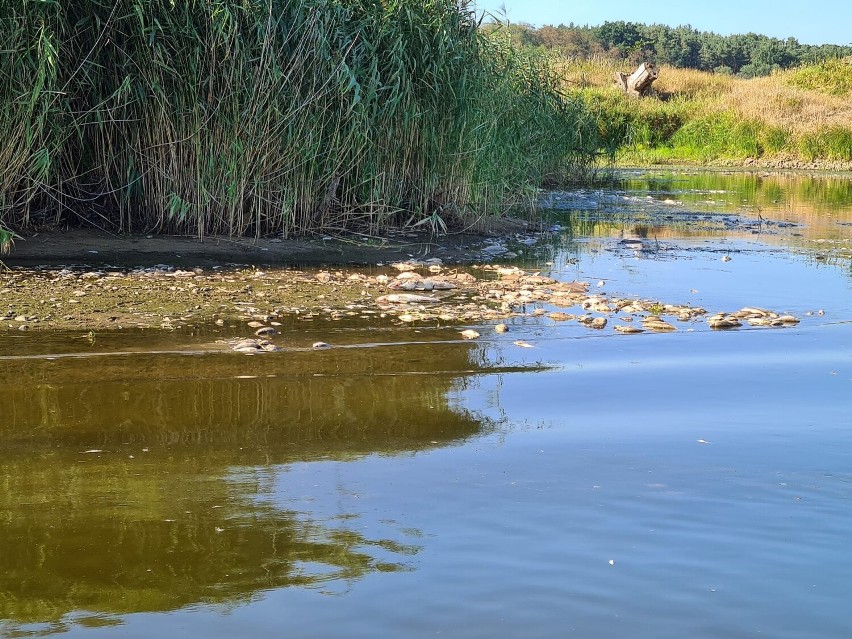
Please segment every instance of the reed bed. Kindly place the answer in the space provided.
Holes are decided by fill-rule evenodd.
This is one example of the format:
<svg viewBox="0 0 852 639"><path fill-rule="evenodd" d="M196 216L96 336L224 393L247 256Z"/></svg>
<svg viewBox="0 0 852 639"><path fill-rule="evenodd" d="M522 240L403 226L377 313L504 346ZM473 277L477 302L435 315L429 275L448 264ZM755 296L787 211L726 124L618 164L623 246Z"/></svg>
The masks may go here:
<svg viewBox="0 0 852 639"><path fill-rule="evenodd" d="M581 98L565 95L548 59L539 53L514 50L503 35L480 33L474 14L455 0L189 0L70 0L64 2L9 0L0 6L0 125L6 133L0 143L0 228L12 229L82 220L120 231L151 230L193 234L290 235L314 230L357 226L375 231L389 225L428 225L436 230L505 208L531 194L541 183L565 180L590 165L599 149L598 131Z"/></svg>

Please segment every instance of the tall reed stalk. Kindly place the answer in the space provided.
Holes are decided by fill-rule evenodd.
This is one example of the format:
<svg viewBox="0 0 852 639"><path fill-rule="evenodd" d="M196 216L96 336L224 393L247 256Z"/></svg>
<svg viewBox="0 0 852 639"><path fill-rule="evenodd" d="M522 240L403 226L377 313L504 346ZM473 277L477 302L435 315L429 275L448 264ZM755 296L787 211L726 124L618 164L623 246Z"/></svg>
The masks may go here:
<svg viewBox="0 0 852 639"><path fill-rule="evenodd" d="M546 58L512 49L502 37L481 34L472 11L452 0L108 0L7 0L0 11L0 29L6 49L0 53L0 124L8 132L0 142L0 224L11 228L68 217L125 230L154 230L198 234L294 234L316 229L361 225L375 229L391 224L428 224L438 227L503 207L547 180L560 180L590 163L599 144L581 102L562 95Z"/></svg>

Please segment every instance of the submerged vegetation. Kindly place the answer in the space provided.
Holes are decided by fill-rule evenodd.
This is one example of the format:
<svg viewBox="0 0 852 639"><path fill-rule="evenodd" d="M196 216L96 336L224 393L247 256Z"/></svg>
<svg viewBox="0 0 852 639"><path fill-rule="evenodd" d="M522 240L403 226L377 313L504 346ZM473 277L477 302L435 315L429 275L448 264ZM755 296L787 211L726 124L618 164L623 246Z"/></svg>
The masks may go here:
<svg viewBox="0 0 852 639"><path fill-rule="evenodd" d="M587 166L598 152L597 128L580 97L566 97L545 55L515 49L503 35L480 32L475 15L454 0L378 2L374 0L138 0L7 1L0 7L0 128L0 230L85 220L108 229L261 235L360 225L375 229L391 224L428 225L436 230L516 201L544 182L559 182Z"/></svg>
<svg viewBox="0 0 852 639"><path fill-rule="evenodd" d="M794 166L816 161L845 165L852 162L852 86L848 85L852 72L851 58L775 72L771 76L747 79L721 74L663 66L651 96L640 100L630 99L612 86L613 70L627 70L627 65L604 60L563 63L562 71L566 85L581 91L591 110L596 113L600 133L611 140L622 161L626 163L740 161L751 159Z"/></svg>

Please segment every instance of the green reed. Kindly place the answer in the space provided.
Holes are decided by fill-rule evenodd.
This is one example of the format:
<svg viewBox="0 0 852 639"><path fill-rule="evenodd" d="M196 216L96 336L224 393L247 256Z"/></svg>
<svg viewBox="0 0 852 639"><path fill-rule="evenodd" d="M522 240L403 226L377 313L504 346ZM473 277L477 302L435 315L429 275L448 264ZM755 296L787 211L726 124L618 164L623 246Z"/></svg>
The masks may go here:
<svg viewBox="0 0 852 639"><path fill-rule="evenodd" d="M356 226L375 229L392 224L425 224L440 228L514 204L544 182L564 180L590 164L599 144L582 102L561 94L549 61L538 54L514 50L499 32L488 37L478 30L475 15L455 0L116 0L8 0L0 10L4 50L0 55L0 123L8 133L0 143L0 224L10 228L77 217L120 230L156 230L185 233L282 234Z"/></svg>

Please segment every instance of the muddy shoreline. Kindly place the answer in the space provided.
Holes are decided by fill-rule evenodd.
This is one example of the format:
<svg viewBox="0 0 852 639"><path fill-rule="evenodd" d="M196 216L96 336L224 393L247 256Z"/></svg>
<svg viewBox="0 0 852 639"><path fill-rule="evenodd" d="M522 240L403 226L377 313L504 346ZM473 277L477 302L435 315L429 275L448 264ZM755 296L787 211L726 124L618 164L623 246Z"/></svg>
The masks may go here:
<svg viewBox="0 0 852 639"><path fill-rule="evenodd" d="M130 328L155 328L173 330L192 325L239 320L267 321L288 316L310 317L320 315L336 318L354 307L375 307L373 300L387 292L386 285L400 272L390 265L403 262L440 269L444 278L459 274L454 265L471 266L503 256L510 260L539 239L543 232L523 220L507 220L490 232L448 234L438 237L425 233L392 231L380 238L356 234L301 239L153 236L120 236L89 229L41 233L17 239L10 254L3 257L0 272L0 330L120 330Z"/></svg>
<svg viewBox="0 0 852 639"><path fill-rule="evenodd" d="M799 318L765 309L745 308L735 311L711 311L690 305L633 297L611 296L601 289L606 282L559 281L534 270L492 261L500 257L516 256L505 239L466 249L463 261L460 247L453 258L466 262L461 268L435 256L374 263L370 268L336 267L320 270L291 267L223 264L179 268L170 264L138 267L103 265L8 267L0 279L0 295L7 309L0 308L0 331L87 331L156 330L175 331L213 325L232 328L240 338L220 341L221 347L248 353L280 350L270 339L304 320L359 320L366 323L387 322L410 326L459 326L460 339L478 339L482 334L464 325L504 332L510 329L504 322L516 317L545 317L555 323L575 322L589 330L636 334L646 332L673 332L700 322L711 329L731 329L746 325L781 328L798 324ZM372 253L393 258L397 251ZM330 345L318 342L314 347L325 348Z"/></svg>
<svg viewBox="0 0 852 639"><path fill-rule="evenodd" d="M521 220L515 220L491 232L451 234L436 236L425 233L391 231L379 238L357 233L341 235L319 235L306 238L285 239L273 238L207 237L166 235L114 234L90 228L40 232L17 238L9 254L0 258L8 268L34 268L50 266L85 266L111 268L131 268L166 264L178 267L207 267L228 265L297 267L320 266L363 266L417 256L435 256L452 263L469 261L477 255L477 249L488 244L489 240L505 233L521 235L536 232L533 226Z"/></svg>

